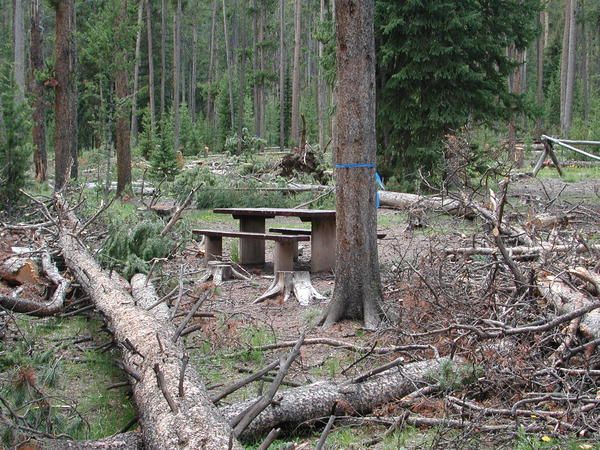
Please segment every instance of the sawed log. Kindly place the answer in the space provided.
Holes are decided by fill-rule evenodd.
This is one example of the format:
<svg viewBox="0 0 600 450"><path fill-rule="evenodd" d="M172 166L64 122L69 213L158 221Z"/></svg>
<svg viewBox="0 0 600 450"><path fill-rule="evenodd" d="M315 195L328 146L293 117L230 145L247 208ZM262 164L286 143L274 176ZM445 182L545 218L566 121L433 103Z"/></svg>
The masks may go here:
<svg viewBox="0 0 600 450"><path fill-rule="evenodd" d="M185 396L179 397L180 378L184 357L183 345L172 341L175 331L174 326L155 317L153 313L135 305L134 300L130 294L114 287L114 283L102 269L85 246L72 231L77 225L78 221L61 195L57 194L55 198L55 207L60 217L60 225L58 242L67 265L98 310L103 313L116 340L122 345L123 365L132 378L133 396L138 409L145 447L149 449L242 449L241 445L231 437L232 429L214 408L199 377L192 366L188 367L181 382ZM164 395L165 390L174 401L177 413L172 412ZM164 379L163 391L159 387L157 377Z"/></svg>

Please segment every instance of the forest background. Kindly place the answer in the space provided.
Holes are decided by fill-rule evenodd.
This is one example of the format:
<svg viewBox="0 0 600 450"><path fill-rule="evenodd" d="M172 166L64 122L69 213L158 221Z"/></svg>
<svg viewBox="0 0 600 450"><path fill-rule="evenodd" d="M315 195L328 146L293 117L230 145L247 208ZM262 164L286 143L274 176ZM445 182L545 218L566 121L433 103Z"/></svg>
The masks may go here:
<svg viewBox="0 0 600 450"><path fill-rule="evenodd" d="M3 108L10 108L8 97L27 97L22 115L4 111L2 154L6 198L14 198L31 149L39 166L53 153L58 138L52 105L59 106L56 56L63 41L56 41L62 31L68 35L74 76L68 96L76 107L76 125L68 139L75 155L102 155L116 147L116 155L141 155L151 160L158 174L175 174L177 151L184 156L226 151L237 154L252 148L300 146L303 116L307 141L322 151L328 147L335 124L335 66L332 3L325 1L276 0L190 1L115 0L81 1L3 0L0 24ZM442 178L445 142L450 135L465 135L473 152L473 168L481 160L498 157L490 148L499 148L519 166L524 158L515 148L516 138L530 142L543 132L564 137L592 138L599 125L600 4L587 0L453 2L440 0L430 2L378 0L376 4L378 169L389 184L405 190L416 190L422 173L435 182ZM43 181L47 171L38 167L35 178ZM64 11L73 9L73 20L64 21ZM69 175L77 176L76 156ZM130 175L119 182L121 188L132 180ZM116 158L128 166L128 157Z"/></svg>

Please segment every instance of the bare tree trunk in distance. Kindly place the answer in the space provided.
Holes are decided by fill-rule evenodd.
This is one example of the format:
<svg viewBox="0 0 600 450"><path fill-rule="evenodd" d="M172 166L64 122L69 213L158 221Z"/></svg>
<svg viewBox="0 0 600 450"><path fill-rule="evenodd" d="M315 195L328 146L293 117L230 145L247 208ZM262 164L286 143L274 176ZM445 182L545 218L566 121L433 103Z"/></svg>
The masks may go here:
<svg viewBox="0 0 600 450"><path fill-rule="evenodd" d="M568 137L572 122L572 117L575 79L576 73L576 19L575 15L577 4L577 0L570 0L569 21L569 30L567 54L567 67L565 93L564 119L563 136Z"/></svg>
<svg viewBox="0 0 600 450"><path fill-rule="evenodd" d="M265 137L265 80L264 76L265 68L265 50L264 46L265 20L265 10L264 6L260 8L258 22L258 41L259 45L258 52L258 59L259 57L258 67L260 74L260 78L258 84L258 108L259 126L257 132L259 137Z"/></svg>
<svg viewBox="0 0 600 450"><path fill-rule="evenodd" d="M279 36L280 40L279 53L279 106L280 118L279 131L280 151L284 151L285 145L285 66L285 34L284 36L285 28L285 0L280 0L280 25Z"/></svg>
<svg viewBox="0 0 600 450"><path fill-rule="evenodd" d="M180 96L181 54L181 37L180 30L182 14L181 8L182 8L181 0L177 0L176 10L173 17L173 93L173 128L174 146L173 150L176 155L179 150L180 132Z"/></svg>
<svg viewBox="0 0 600 450"><path fill-rule="evenodd" d="M358 2L351 0L335 0L336 36L337 92L338 109L336 113L337 119L334 147L336 162L336 279L334 291L323 325L328 326L345 319L362 320L366 328L374 329L380 324L382 292L376 237L377 227L375 177L376 136L375 131L375 80L374 9L374 0Z"/></svg>
<svg viewBox="0 0 600 450"><path fill-rule="evenodd" d="M31 0L30 59L29 88L33 98L33 117L32 140L34 148L33 160L34 164L36 181L41 182L46 181L47 163L47 156L45 134L46 129L45 124L45 118L46 104L44 98L44 88L42 83L36 80L36 72L43 70L44 66L42 46L43 40L42 36L41 17L41 0Z"/></svg>
<svg viewBox="0 0 600 450"><path fill-rule="evenodd" d="M253 32L252 47L252 68L254 76L253 91L254 128L256 136L260 136L260 131L259 98L258 89L259 81L258 77L259 73L258 37L259 8L257 0L252 0L252 28Z"/></svg>
<svg viewBox="0 0 600 450"><path fill-rule="evenodd" d="M124 106L117 106L116 117L116 142L117 164L117 195L121 195L127 186L131 184L131 161L129 112ZM117 45L117 50L116 54L117 62L117 71L115 75L115 92L118 99L118 105L126 105L125 99L128 97L127 54L126 43L127 9L127 0L121 0L118 29L116 37Z"/></svg>
<svg viewBox="0 0 600 450"><path fill-rule="evenodd" d="M512 161L518 169L523 167L524 159L523 148L516 145L516 117L513 112L509 121L508 128L508 141L510 156ZM510 92L517 95L521 95L522 91L523 58L524 54L522 50L518 50L513 45L509 50L509 54L518 64L512 74L512 81L510 84Z"/></svg>
<svg viewBox="0 0 600 450"><path fill-rule="evenodd" d="M237 153L241 155L242 149L242 135L244 116L245 88L246 53L247 39L246 20L247 4L247 0L242 0L241 8L242 10L238 24L241 41L240 52L240 62L238 74L239 91L238 92L238 111L237 134L238 138L237 145Z"/></svg>
<svg viewBox="0 0 600 450"><path fill-rule="evenodd" d="M589 69L590 63L590 48L591 46L588 41L585 13L585 1L582 1L581 6L581 16L585 18L581 22L581 36L582 48L581 69L582 87L583 115L584 123L588 125L590 109L590 73ZM589 42L592 42L591 38Z"/></svg>
<svg viewBox="0 0 600 450"><path fill-rule="evenodd" d="M65 185L69 177L76 177L77 171L77 99L76 76L75 19L75 11L74 0L56 0L55 70L57 85L55 89L55 191L60 191Z"/></svg>
<svg viewBox="0 0 600 450"><path fill-rule="evenodd" d="M24 101L25 95L25 34L24 21L23 0L13 0L13 41L14 63L14 77L17 90L15 97L16 101L20 103Z"/></svg>
<svg viewBox="0 0 600 450"><path fill-rule="evenodd" d="M546 26L544 18L545 11L541 11L539 15L539 23L542 29L542 31L538 37L536 44L536 51L537 55L536 64L536 103L540 111L543 105L544 97L543 85L544 81L544 54L545 50L544 41L545 30L544 27ZM536 121L535 135L538 139L542 134L543 122L541 111Z"/></svg>
<svg viewBox="0 0 600 450"><path fill-rule="evenodd" d="M214 127L214 102L213 93L214 71L215 49L215 41L216 19L217 8L218 4L217 0L213 0L211 18L211 26L209 50L209 63L207 81L208 89L206 107L206 117L210 128Z"/></svg>
<svg viewBox="0 0 600 450"><path fill-rule="evenodd" d="M149 95L150 119L152 128L154 131L155 125L156 110L155 103L155 96L154 69L153 52L152 25L151 27L152 19L152 13L151 0L146 0L146 8L147 42L148 64L148 81Z"/></svg>
<svg viewBox="0 0 600 450"><path fill-rule="evenodd" d="M321 63L323 57L324 45L320 40L318 46L317 75L317 108L318 130L319 147L322 152L325 148L326 142L325 143L327 129L326 125L327 109L327 87ZM325 20L325 0L320 0L320 10L319 17L321 25Z"/></svg>
<svg viewBox="0 0 600 450"><path fill-rule="evenodd" d="M300 107L300 64L301 42L301 22L302 4L301 0L295 0L294 19L294 47L292 80L291 131L291 138L292 144L299 145L300 136L299 135Z"/></svg>
<svg viewBox="0 0 600 450"><path fill-rule="evenodd" d="M197 72L197 57L198 35L198 16L197 12L193 11L192 34L192 50L191 73L189 84L189 111L193 122L195 123L196 119L196 94Z"/></svg>
<svg viewBox="0 0 600 450"><path fill-rule="evenodd" d="M166 77L167 73L166 64L166 45L167 23L167 0L162 0L161 15L161 81L160 104L160 111L161 119L164 115L166 110Z"/></svg>
<svg viewBox="0 0 600 450"><path fill-rule="evenodd" d="M137 107L137 101L139 82L139 72L140 62L141 44L143 28L143 12L145 0L139 0L138 14L137 19L137 30L135 51L134 74L134 80L131 111L131 130L130 135L131 141L130 146L134 146L137 141L138 128Z"/></svg>
<svg viewBox="0 0 600 450"><path fill-rule="evenodd" d="M230 126L233 131L235 128L234 105L233 96L232 75L233 76L232 64L231 60L233 56L230 54L229 43L229 37L227 25L226 3L225 0L222 0L223 23L224 35L226 59L227 69L228 87L229 99L229 105L231 125Z"/></svg>

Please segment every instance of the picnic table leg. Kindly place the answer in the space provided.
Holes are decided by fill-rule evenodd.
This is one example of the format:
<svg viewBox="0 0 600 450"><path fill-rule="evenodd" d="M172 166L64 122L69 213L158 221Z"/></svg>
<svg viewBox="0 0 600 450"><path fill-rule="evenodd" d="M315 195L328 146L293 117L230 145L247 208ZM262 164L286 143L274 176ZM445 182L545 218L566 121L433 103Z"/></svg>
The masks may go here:
<svg viewBox="0 0 600 450"><path fill-rule="evenodd" d="M240 238L239 243L239 260L240 264L264 264L265 260L265 241L260 239L250 239ZM265 218L257 217L240 217L240 231L244 232L265 233Z"/></svg>
<svg viewBox="0 0 600 450"><path fill-rule="evenodd" d="M205 245L205 262L208 266L209 261L217 260L221 259L222 255L222 238L219 236L206 236Z"/></svg>
<svg viewBox="0 0 600 450"><path fill-rule="evenodd" d="M336 234L336 227L335 218L331 219L312 219L311 249L311 272L317 272L330 271L335 268Z"/></svg>
<svg viewBox="0 0 600 450"><path fill-rule="evenodd" d="M278 271L294 271L294 249L298 250L297 249L297 242L289 241L284 242L279 240L276 244L274 262L274 271L275 275Z"/></svg>

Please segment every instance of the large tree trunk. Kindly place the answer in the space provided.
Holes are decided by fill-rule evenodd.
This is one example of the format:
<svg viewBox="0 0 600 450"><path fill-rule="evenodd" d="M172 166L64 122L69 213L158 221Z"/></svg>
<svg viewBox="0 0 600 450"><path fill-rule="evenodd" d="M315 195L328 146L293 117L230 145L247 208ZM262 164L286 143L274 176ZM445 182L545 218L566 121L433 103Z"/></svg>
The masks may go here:
<svg viewBox="0 0 600 450"><path fill-rule="evenodd" d="M544 41L544 29L545 25L544 18L546 11L541 11L539 15L539 23L543 30L538 37L536 45L536 51L537 55L536 64L536 104L540 111L536 120L535 137L539 138L542 133L543 121L542 110L544 99L544 91L543 87L544 81L544 54L545 50Z"/></svg>
<svg viewBox="0 0 600 450"><path fill-rule="evenodd" d="M302 4L301 0L295 0L294 17L294 47L292 75L292 106L291 129L291 139L292 145L300 145L300 134L299 130L300 120L300 65L301 43L301 24Z"/></svg>
<svg viewBox="0 0 600 450"><path fill-rule="evenodd" d="M164 115L166 110L166 79L167 75L166 60L166 54L167 14L168 14L167 7L167 0L162 0L161 11L161 72L160 111L161 119Z"/></svg>
<svg viewBox="0 0 600 450"><path fill-rule="evenodd" d="M29 89L33 98L33 115L32 140L34 148L33 158L36 181L41 182L46 181L47 163L45 116L46 104L44 97L44 88L42 83L37 81L36 77L36 73L44 69L43 53L42 42L43 44L41 21L41 0L32 0L31 4L30 59Z"/></svg>
<svg viewBox="0 0 600 450"><path fill-rule="evenodd" d="M366 328L376 328L380 322L382 293L378 259L376 230L377 230L375 174L376 139L375 134L375 54L373 17L374 13L374 0L357 3L351 0L336 0L336 11L337 113L337 125L334 148L336 161L336 280L334 292L325 321L326 326L344 319L363 320Z"/></svg>
<svg viewBox="0 0 600 450"><path fill-rule="evenodd" d="M69 177L77 178L77 97L76 74L75 21L75 9L74 0L56 0L55 74L57 83L55 90L55 191L60 191L65 185Z"/></svg>
<svg viewBox="0 0 600 450"><path fill-rule="evenodd" d="M137 28L135 52L133 88L131 110L131 117L130 146L136 146L138 131L137 100L139 87L139 72L140 64L141 44L143 28L143 13L145 0L139 0L137 23Z"/></svg>
<svg viewBox="0 0 600 450"><path fill-rule="evenodd" d="M279 45L279 122L279 139L280 151L284 151L285 145L285 65L285 0L280 0L279 9L280 14Z"/></svg>
<svg viewBox="0 0 600 450"><path fill-rule="evenodd" d="M135 305L133 297L119 287L97 263L75 234L77 220L61 197L57 196L56 203L61 225L58 242L67 265L98 310L106 317L110 329L123 351L123 362L129 374L134 374L139 380L132 378L134 399L138 408L146 449L242 449L236 440L230 441L232 429L215 410L194 368L188 365L183 381L183 396L177 395L184 351L181 343L172 343L176 331L172 325L156 318L152 313ZM157 382L157 371L164 377L164 390L171 399L176 412L173 412Z"/></svg>
<svg viewBox="0 0 600 450"><path fill-rule="evenodd" d="M154 68L153 53L152 19L152 6L150 0L146 0L146 9L147 43L148 65L148 81L149 97L150 119L151 126L154 131L155 128L155 119L156 115L155 98Z"/></svg>
<svg viewBox="0 0 600 450"><path fill-rule="evenodd" d="M574 89L575 65L575 40L576 32L575 13L577 0L567 0L565 4L565 15L564 22L563 43L561 61L561 112L560 117L561 135L567 138L571 124Z"/></svg>
<svg viewBox="0 0 600 450"><path fill-rule="evenodd" d="M213 128L215 123L214 114L214 103L213 92L214 72L215 50L215 40L216 20L217 8L218 4L217 0L213 0L211 18L211 26L209 50L209 62L207 78L207 83L208 87L206 107L206 118L209 125L209 129Z"/></svg>
<svg viewBox="0 0 600 450"><path fill-rule="evenodd" d="M173 132L174 144L173 149L176 155L179 150L180 138L180 92L181 70L181 33L182 5L181 0L177 0L176 10L173 17L173 102Z"/></svg>
<svg viewBox="0 0 600 450"><path fill-rule="evenodd" d="M120 48L117 49L117 72L115 75L115 91L118 101L116 123L116 142L117 164L117 195L120 195L131 182L131 160L129 110L125 107L128 94L127 57L126 41L127 11L127 0L121 0L117 38L116 40L117 44Z"/></svg>
<svg viewBox="0 0 600 450"><path fill-rule="evenodd" d="M240 436L244 440L264 434L274 428L284 427L295 428L304 424L310 424L316 419L329 417L334 409L338 416L362 414L370 412L377 407L401 398L426 384L428 377L439 373L441 366L452 364L447 358L417 362L405 365L400 368L393 368L358 383L338 384L331 382L320 382L282 392L278 396L277 403L263 411ZM229 422L256 401L252 399L220 408L221 413Z"/></svg>
<svg viewBox="0 0 600 450"><path fill-rule="evenodd" d="M326 123L328 106L327 103L327 86L322 65L322 60L324 52L324 44L319 40L318 45L317 74L317 107L318 131L319 149L324 152L327 129ZM325 21L325 0L320 0L320 14L319 16L321 24Z"/></svg>
<svg viewBox="0 0 600 450"><path fill-rule="evenodd" d="M228 87L229 100L230 122L230 128L235 129L234 107L232 77L233 77L232 62L232 56L230 50L228 29L227 26L227 21L226 4L225 0L222 0L223 24L225 47L225 55L227 71Z"/></svg>
<svg viewBox="0 0 600 450"><path fill-rule="evenodd" d="M25 38L24 15L23 0L13 0L13 42L14 64L14 79L17 90L15 97L17 102L22 102L25 97Z"/></svg>

